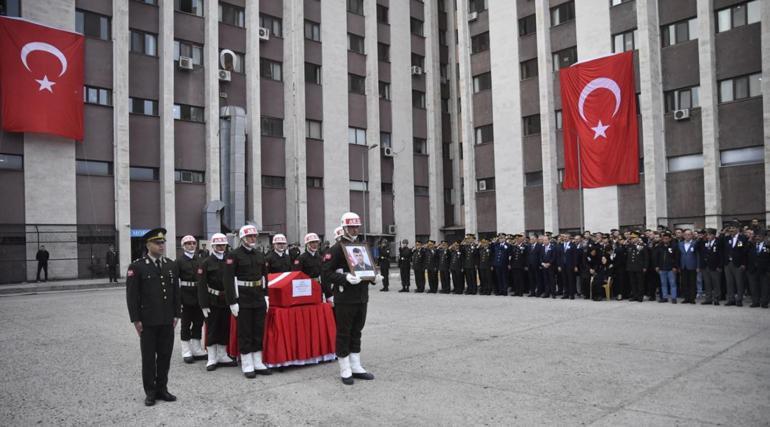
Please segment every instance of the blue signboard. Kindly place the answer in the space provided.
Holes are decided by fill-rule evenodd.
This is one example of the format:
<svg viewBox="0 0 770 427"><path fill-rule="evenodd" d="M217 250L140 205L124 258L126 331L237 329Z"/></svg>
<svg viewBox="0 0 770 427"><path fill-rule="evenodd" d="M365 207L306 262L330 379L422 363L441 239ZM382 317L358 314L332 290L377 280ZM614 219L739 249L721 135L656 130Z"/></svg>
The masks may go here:
<svg viewBox="0 0 770 427"><path fill-rule="evenodd" d="M132 227L131 232L131 237L134 238L139 238L143 237L146 233L150 231L150 229L133 229Z"/></svg>

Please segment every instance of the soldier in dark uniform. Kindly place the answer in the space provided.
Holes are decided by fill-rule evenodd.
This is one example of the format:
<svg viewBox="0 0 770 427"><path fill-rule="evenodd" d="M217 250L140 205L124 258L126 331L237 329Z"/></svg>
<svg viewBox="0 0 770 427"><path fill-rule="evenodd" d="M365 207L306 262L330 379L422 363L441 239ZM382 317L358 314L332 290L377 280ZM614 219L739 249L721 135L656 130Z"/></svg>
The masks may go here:
<svg viewBox="0 0 770 427"><path fill-rule="evenodd" d="M528 297L537 297L542 287L540 269L540 254L542 251L542 246L536 236L531 236L527 248L527 269L529 289Z"/></svg>
<svg viewBox="0 0 770 427"><path fill-rule="evenodd" d="M308 233L304 238L305 250L293 263L292 271L301 271L309 277L319 282L321 285L324 300L332 297L331 287L325 286L321 280L322 256L319 251L320 239L316 233Z"/></svg>
<svg viewBox="0 0 770 427"><path fill-rule="evenodd" d="M226 300L232 313L237 319L237 334L239 351L241 355L241 365L242 371L247 378L254 378L256 374L267 375L272 373L262 362L262 348L266 310L265 287L262 280L265 274L265 255L256 249L256 242L258 231L253 225L244 225L239 231L241 246L227 254L225 258L224 284Z"/></svg>
<svg viewBox="0 0 770 427"><path fill-rule="evenodd" d="M495 289L495 295L502 296L508 296L508 284L510 259L512 248L505 239L505 235L501 233L498 236L498 240L492 248L493 254L492 264L494 272L494 278L491 282L496 284ZM481 260L480 262L480 269L481 267Z"/></svg>
<svg viewBox="0 0 770 427"><path fill-rule="evenodd" d="M721 247L716 235L717 233L716 229L710 228L706 230L706 236L705 240L699 242L699 265L703 281L705 298L702 304L707 305L713 304L718 306L721 293L722 260Z"/></svg>
<svg viewBox="0 0 770 427"><path fill-rule="evenodd" d="M492 264L493 252L487 239L481 239L478 250L479 264L478 270L480 285L479 295L491 295L495 283L493 273L493 268Z"/></svg>
<svg viewBox="0 0 770 427"><path fill-rule="evenodd" d="M509 263L513 290L512 296L523 296L524 291L526 288L526 281L525 277L526 273L527 249L523 236L520 234L516 234L511 248L511 254Z"/></svg>
<svg viewBox="0 0 770 427"><path fill-rule="evenodd" d="M422 242L416 240L415 246L412 252L412 258L411 262L415 277L416 293L423 293L425 289L425 270L426 266L425 259L425 250L422 246Z"/></svg>
<svg viewBox="0 0 770 427"><path fill-rule="evenodd" d="M360 216L349 211L342 216L341 221L344 233L340 241L336 243L324 257L322 268L322 281L332 286L334 294L335 314L337 330L336 347L341 379L344 384L351 386L354 382L354 378L364 380L373 380L374 376L362 367L360 355L361 349L361 338L366 319L368 300L368 288L372 281L365 281L350 272L343 243L353 243L358 241L358 231L361 224ZM374 283L382 280L382 276L377 273Z"/></svg>
<svg viewBox="0 0 770 427"><path fill-rule="evenodd" d="M634 301L643 302L644 290L645 276L649 262L649 253L647 248L636 230L631 233L631 239L627 246L626 255L626 270L630 284L630 298Z"/></svg>
<svg viewBox="0 0 770 427"><path fill-rule="evenodd" d="M296 242L294 242L290 247L288 252L292 263L296 260L298 259L301 254L301 250Z"/></svg>
<svg viewBox="0 0 770 427"><path fill-rule="evenodd" d="M615 242L611 255L611 259L613 266L613 277L612 290L617 300L629 299L630 294L630 289L628 279L627 267L626 262L627 258L626 253L627 248L625 239L620 235Z"/></svg>
<svg viewBox="0 0 770 427"><path fill-rule="evenodd" d="M400 271L401 280L402 288L398 292L409 292L412 255L412 250L408 246L408 240L404 239L401 243L401 247L399 249L399 257L398 264Z"/></svg>
<svg viewBox="0 0 770 427"><path fill-rule="evenodd" d="M164 257L166 229L156 228L145 234L143 238L146 243L148 253L143 257L134 261L127 269L126 297L130 319L139 335L142 358L142 379L146 396L144 403L148 406L154 405L156 400L175 401L176 397L167 391L168 374L174 339L174 329L181 315L180 295L178 279L178 272L175 262Z"/></svg>
<svg viewBox="0 0 770 427"><path fill-rule="evenodd" d="M115 282L117 283L117 277L118 257L112 245L110 245L107 252L105 256L105 261L108 272L109 279L110 283Z"/></svg>
<svg viewBox="0 0 770 427"><path fill-rule="evenodd" d="M556 260L557 262L555 245L551 243L551 239L547 235L542 237L542 243L543 249L541 253L540 264L541 279L542 287L540 297L545 298L556 298L555 282Z"/></svg>
<svg viewBox="0 0 770 427"><path fill-rule="evenodd" d="M268 274L288 272L292 270L292 266L293 260L286 250L287 244L286 237L282 234L277 234L272 238L273 249L268 252L266 256L266 265L265 278L267 279Z"/></svg>
<svg viewBox="0 0 770 427"><path fill-rule="evenodd" d="M466 283L465 295L469 294L473 295L477 294L477 278L478 256L478 251L474 234L468 234L461 245L461 249L463 257L463 271Z"/></svg>
<svg viewBox="0 0 770 427"><path fill-rule="evenodd" d="M390 256L390 244L387 239L383 238L380 240L379 249L380 249L377 261L380 271L380 273L383 277L383 287L379 290L386 293L389 289L389 278Z"/></svg>
<svg viewBox="0 0 770 427"><path fill-rule="evenodd" d="M464 294L464 286L465 280L463 272L463 253L460 248L459 242L455 241L449 249L450 255L450 270L452 279L453 289L452 294Z"/></svg>
<svg viewBox="0 0 770 427"><path fill-rule="evenodd" d="M439 262L439 272L441 284L441 288L440 293L445 294L449 294L451 290L450 270L451 254L448 247L447 241L443 240L440 244L439 248L437 251L437 255Z"/></svg>
<svg viewBox="0 0 770 427"><path fill-rule="evenodd" d="M440 253L435 247L435 241L429 240L425 250L428 281L429 288L428 293L436 293L438 292Z"/></svg>
<svg viewBox="0 0 770 427"><path fill-rule="evenodd" d="M226 349L229 340L230 326L230 313L225 296L224 283L223 279L225 266L225 252L228 244L226 236L221 233L216 233L210 238L211 254L200 262L197 273L198 279L197 288L199 305L206 320L207 329L206 340L208 361L206 367L207 371L213 371L219 366L238 366L228 355Z"/></svg>
<svg viewBox="0 0 770 427"><path fill-rule="evenodd" d="M177 257L176 263L179 271L179 281L181 292L182 315L180 332L182 356L185 363L192 363L196 360L204 360L208 357L206 351L202 349L201 342L202 329L204 321L204 317L198 302L197 285L198 279L197 275L198 265L201 260L197 252L197 241L192 235L186 235L181 240L183 254Z"/></svg>
<svg viewBox="0 0 770 427"><path fill-rule="evenodd" d="M754 241L747 250L747 273L751 292L752 302L750 307L755 308L761 306L768 309L768 303L770 299L770 285L769 281L770 263L770 249L767 245L766 235L764 231L757 228L754 232Z"/></svg>

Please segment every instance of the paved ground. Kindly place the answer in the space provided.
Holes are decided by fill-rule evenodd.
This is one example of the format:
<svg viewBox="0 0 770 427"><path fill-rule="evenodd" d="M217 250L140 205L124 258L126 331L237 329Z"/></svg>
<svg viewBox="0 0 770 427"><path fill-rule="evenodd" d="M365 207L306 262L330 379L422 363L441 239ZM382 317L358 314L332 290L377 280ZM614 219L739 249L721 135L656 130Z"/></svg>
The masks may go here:
<svg viewBox="0 0 770 427"><path fill-rule="evenodd" d="M768 425L770 421L770 310L644 303L545 300L530 298L383 293L372 292L368 322L364 334L364 364L378 379L348 387L339 383L337 363L301 368L252 380L243 379L238 368L225 368L209 374L202 363L183 365L176 344L169 385L180 401L144 408L142 401L138 340L128 320L123 289L0 297L0 359L4 368L0 383L0 425L132 424L203 425L267 424L272 425L624 425Z"/></svg>

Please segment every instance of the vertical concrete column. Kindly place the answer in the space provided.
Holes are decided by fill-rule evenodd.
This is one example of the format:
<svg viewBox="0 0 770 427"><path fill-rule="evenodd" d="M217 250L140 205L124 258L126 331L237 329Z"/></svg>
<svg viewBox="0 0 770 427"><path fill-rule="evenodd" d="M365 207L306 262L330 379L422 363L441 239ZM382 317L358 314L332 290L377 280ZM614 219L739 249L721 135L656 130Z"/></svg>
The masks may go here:
<svg viewBox="0 0 770 427"><path fill-rule="evenodd" d="M113 0L112 28L113 42L113 105L114 189L115 199L114 203L115 219L115 225L117 232L117 246L120 266L119 273L121 277L131 261L131 228L130 205L130 170L129 147L129 65L129 36L128 13L129 4L122 0Z"/></svg>
<svg viewBox="0 0 770 427"><path fill-rule="evenodd" d="M459 117L461 121L460 136L463 146L463 159L462 164L464 188L464 216L463 221L466 233L477 233L476 184L475 164L474 131L472 80L470 59L471 51L468 18L468 2L457 1L456 6L457 21L459 76L459 95L461 104Z"/></svg>
<svg viewBox="0 0 770 427"><path fill-rule="evenodd" d="M245 9L246 21L246 47L245 62L246 84L246 98L247 110L246 115L247 131L247 147L246 151L247 165L246 169L248 190L247 220L256 224L258 228L262 228L261 148L261 117L260 94L260 81L259 6L260 0L253 0L248 2Z"/></svg>
<svg viewBox="0 0 770 427"><path fill-rule="evenodd" d="M765 196L766 215L766 224L770 224L770 2L761 2L761 20L762 78L761 85L763 104L764 149Z"/></svg>
<svg viewBox="0 0 770 427"><path fill-rule="evenodd" d="M705 223L706 227L720 228L722 211L719 169L720 164L719 147L718 98L716 77L715 30L715 18L713 6L713 0L697 0L698 26L698 37L700 85L699 93L701 109L702 139L704 168L704 187Z"/></svg>
<svg viewBox="0 0 770 427"><path fill-rule="evenodd" d="M284 0L283 6L284 44L284 107L287 114L285 118L285 127L286 203L287 238L293 241L301 241L307 231L307 182L306 153L306 118L304 68L304 0Z"/></svg>
<svg viewBox="0 0 770 427"><path fill-rule="evenodd" d="M322 51L323 117L324 157L324 194L325 216L325 236L333 236L333 231L340 223L341 214L349 210L350 200L348 129L349 125L348 114L348 77L347 54L347 16L346 3L341 1L324 2L322 9L321 33Z"/></svg>
<svg viewBox="0 0 770 427"><path fill-rule="evenodd" d="M550 8L548 0L535 0L536 12L538 63L538 82L540 98L541 140L544 207L544 230L557 232L559 228L557 189L558 183L556 138L554 100L554 78L559 77L553 72L551 43L550 38ZM518 121L522 118L513 118ZM580 9L576 5L576 10Z"/></svg>
<svg viewBox="0 0 770 427"><path fill-rule="evenodd" d="M30 133L24 133L24 137L25 224L38 224L33 227L27 226L27 280L34 280L36 276L36 265L35 256L40 244L45 245L50 254L49 269L49 278L76 278L78 273L77 252L77 229L75 155L75 141L56 136ZM22 11L22 17L36 23L74 32L75 16L75 0L58 0L54 2L25 2Z"/></svg>
<svg viewBox="0 0 770 427"><path fill-rule="evenodd" d="M424 11L425 25L426 73L424 77L426 81L427 135L427 147L429 158L429 200L430 232L431 238L436 239L440 238L441 228L444 224L443 158L442 139L441 97L440 64L438 10L438 2L431 1L425 3Z"/></svg>
<svg viewBox="0 0 770 427"><path fill-rule="evenodd" d="M459 77L458 69L456 65L458 62L458 53L456 36L457 32L454 29L456 10L451 7L447 7L447 32L446 36L449 54L448 57L448 74L450 90L449 107L450 122L451 132L450 137L451 141L450 152L452 171L452 195L454 202L453 207L454 225L462 224L463 206L460 202L462 197L461 163L459 146L460 134L462 126L458 110L459 89L458 85Z"/></svg>
<svg viewBox="0 0 770 427"><path fill-rule="evenodd" d="M166 257L175 258L178 244L176 237L175 221L176 217L175 200L175 154L174 117L173 113L174 101L174 62L173 58L174 38L174 10L172 2L165 1L159 3L159 95L160 133L160 212L161 224L167 231L167 243ZM204 65L206 74L211 73L211 55L207 50L203 57L207 61ZM203 12L206 20L207 33L211 13L208 9ZM208 100L206 110L210 111ZM210 47L207 39L206 48Z"/></svg>
<svg viewBox="0 0 770 427"><path fill-rule="evenodd" d="M220 118L219 97L220 89L218 73L220 68L219 57L219 21L218 2L209 0L205 2L204 20L204 75L205 120L206 188L206 202L221 200L220 151L219 135L220 129ZM193 216L198 213L188 213Z"/></svg>
<svg viewBox="0 0 770 427"><path fill-rule="evenodd" d="M637 40L640 80L640 108L643 142L645 201L646 228L655 229L662 219L667 218L665 135L663 112L663 99L660 49L661 43L660 39L658 9L658 0L637 0Z"/></svg>
<svg viewBox="0 0 770 427"><path fill-rule="evenodd" d="M381 163L382 142L380 140L380 110L379 87L378 33L377 10L377 1L365 2L365 30L366 74L367 139L370 145L376 143L380 146L376 149L368 150L368 207L367 212L369 216L368 224L363 224L371 234L381 234L383 230L382 208Z"/></svg>
<svg viewBox="0 0 770 427"><path fill-rule="evenodd" d="M410 4L406 1L392 1L389 8L391 28L391 84L392 106L392 132L391 139L394 155L393 189L394 193L394 216L397 230L396 237L397 241L404 239L415 240L415 222L413 133L411 55Z"/></svg>
<svg viewBox="0 0 770 427"><path fill-rule="evenodd" d="M492 101L493 107L495 171L497 229L501 231L520 232L525 231L524 212L524 179L521 112L519 55L518 32L517 6L515 1L508 2L490 2L489 17L492 85L493 94Z"/></svg>

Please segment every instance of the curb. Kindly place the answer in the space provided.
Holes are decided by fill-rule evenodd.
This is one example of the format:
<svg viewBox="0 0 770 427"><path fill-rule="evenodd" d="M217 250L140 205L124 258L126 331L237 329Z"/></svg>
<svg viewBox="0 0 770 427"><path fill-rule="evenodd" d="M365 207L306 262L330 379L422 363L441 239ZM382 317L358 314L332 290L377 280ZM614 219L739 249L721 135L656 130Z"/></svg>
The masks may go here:
<svg viewBox="0 0 770 427"><path fill-rule="evenodd" d="M87 283L77 284L55 285L43 284L29 287L9 286L0 286L0 296L32 295L45 292L83 290L102 289L125 287L125 283L120 282L116 283L104 282L98 283Z"/></svg>

